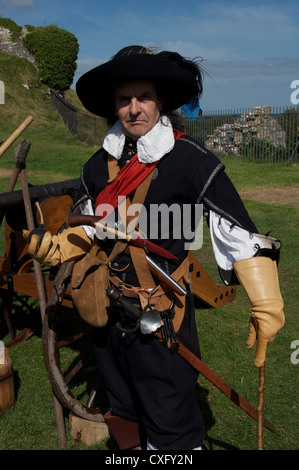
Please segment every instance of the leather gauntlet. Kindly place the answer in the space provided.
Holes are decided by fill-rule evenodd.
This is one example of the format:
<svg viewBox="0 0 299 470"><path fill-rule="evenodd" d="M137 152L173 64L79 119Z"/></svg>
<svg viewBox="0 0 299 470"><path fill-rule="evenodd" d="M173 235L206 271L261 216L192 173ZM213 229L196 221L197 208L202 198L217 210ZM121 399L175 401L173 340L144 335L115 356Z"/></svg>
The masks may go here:
<svg viewBox="0 0 299 470"><path fill-rule="evenodd" d="M255 257L235 262L234 267L235 272L240 282L248 296L252 304L251 311L251 316L249 324L249 335L246 343L248 348L253 347L257 339L257 347L254 362L257 367L261 366L265 363L267 343L269 344L274 340L276 335L285 324L285 318L283 310L284 303L280 291L277 268L276 262L267 257Z"/></svg>
<svg viewBox="0 0 299 470"><path fill-rule="evenodd" d="M48 231L45 232L42 238L34 232L30 232L27 230L23 230L23 236L28 242L28 253L37 261L42 264L50 266L55 266L61 264L66 261L70 261L76 259L90 250L91 242L84 229L81 226L73 228L69 228L57 235L53 235Z"/></svg>

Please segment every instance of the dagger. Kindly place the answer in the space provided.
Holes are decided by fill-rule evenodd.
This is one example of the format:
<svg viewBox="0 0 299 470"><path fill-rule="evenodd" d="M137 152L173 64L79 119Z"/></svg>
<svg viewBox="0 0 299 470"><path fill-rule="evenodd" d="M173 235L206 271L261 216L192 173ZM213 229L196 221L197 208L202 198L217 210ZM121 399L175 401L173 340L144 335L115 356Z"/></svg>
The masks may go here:
<svg viewBox="0 0 299 470"><path fill-rule="evenodd" d="M136 232L131 235L108 226L100 223L101 217L94 216L90 215L76 214L68 214L66 217L65 222L67 226L72 227L82 225L86 225L94 227L106 232L113 234L117 238L122 239L146 250L168 259L177 259L177 257L168 251L159 246L152 242L142 237Z"/></svg>

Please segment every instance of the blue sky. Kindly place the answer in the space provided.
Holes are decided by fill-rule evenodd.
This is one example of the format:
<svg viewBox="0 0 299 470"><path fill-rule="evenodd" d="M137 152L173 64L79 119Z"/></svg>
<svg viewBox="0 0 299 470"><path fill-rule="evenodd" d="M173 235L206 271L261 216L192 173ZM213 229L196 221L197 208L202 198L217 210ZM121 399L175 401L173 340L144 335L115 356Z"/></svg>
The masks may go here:
<svg viewBox="0 0 299 470"><path fill-rule="evenodd" d="M204 91L201 103L202 110L221 110L236 109L267 105L278 106L291 106L291 82L299 79L299 0L249 0L84 0L0 0L0 16L12 18L18 25L44 26L54 24L74 34L79 42L79 53L74 84L81 74L93 67L104 62L124 46L138 44L176 51L187 57L202 57L203 65L207 72L204 79Z"/></svg>

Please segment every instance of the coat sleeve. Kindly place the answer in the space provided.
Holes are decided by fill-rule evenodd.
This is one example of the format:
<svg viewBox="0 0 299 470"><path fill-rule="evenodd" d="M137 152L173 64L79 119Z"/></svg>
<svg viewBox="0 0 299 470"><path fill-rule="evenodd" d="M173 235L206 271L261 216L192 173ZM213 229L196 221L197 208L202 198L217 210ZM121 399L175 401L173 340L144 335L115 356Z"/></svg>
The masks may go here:
<svg viewBox="0 0 299 470"><path fill-rule="evenodd" d="M233 269L233 262L256 256L266 256L278 262L280 250L280 241L273 237L260 234L243 203L235 187L225 172L225 166L215 155L206 149L199 147L200 155L200 164L194 174L193 191L198 194L197 203L203 204L204 213L207 217L214 254L221 278L227 284L234 284L238 282ZM198 145L191 141L192 146Z"/></svg>

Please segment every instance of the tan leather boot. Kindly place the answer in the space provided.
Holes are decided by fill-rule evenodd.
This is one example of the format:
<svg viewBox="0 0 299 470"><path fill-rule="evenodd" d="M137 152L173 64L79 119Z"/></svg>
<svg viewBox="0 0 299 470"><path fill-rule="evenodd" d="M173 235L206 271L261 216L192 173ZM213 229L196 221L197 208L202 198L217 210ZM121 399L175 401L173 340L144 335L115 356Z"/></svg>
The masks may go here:
<svg viewBox="0 0 299 470"><path fill-rule="evenodd" d="M257 367L261 366L265 363L267 343L269 344L274 340L276 335L284 325L285 319L283 308L284 304L280 290L276 262L267 257L255 257L235 262L234 267L235 272L240 282L248 296L252 304L251 311L251 317L249 325L249 333L247 341L247 347L252 348L257 339L257 345L256 354L254 362Z"/></svg>

